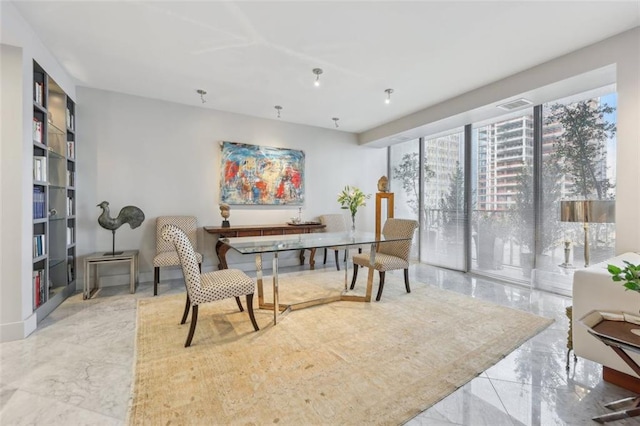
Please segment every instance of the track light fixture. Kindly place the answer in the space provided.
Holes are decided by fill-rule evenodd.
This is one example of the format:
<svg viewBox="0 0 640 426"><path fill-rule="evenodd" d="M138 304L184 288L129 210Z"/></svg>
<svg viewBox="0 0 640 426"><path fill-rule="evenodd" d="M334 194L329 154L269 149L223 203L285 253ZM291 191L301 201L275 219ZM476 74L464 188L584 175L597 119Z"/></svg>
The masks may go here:
<svg viewBox="0 0 640 426"><path fill-rule="evenodd" d="M281 116L281 111L283 108L282 106L278 105L274 106L275 110L276 108L277 114L277 118L280 118Z"/></svg>
<svg viewBox="0 0 640 426"><path fill-rule="evenodd" d="M340 127L339 126L338 123L339 119L338 117L333 117L332 119L334 122L336 128Z"/></svg>
<svg viewBox="0 0 640 426"><path fill-rule="evenodd" d="M318 87L320 86L320 82L319 80L320 76L323 72L323 70L319 68L315 68L311 71L316 75L316 78L314 84L317 88Z"/></svg>
<svg viewBox="0 0 640 426"><path fill-rule="evenodd" d="M389 88L384 91L387 95L386 100L385 98L385 103L388 104L390 103L390 99L392 92L393 94L393 89Z"/></svg>
<svg viewBox="0 0 640 426"><path fill-rule="evenodd" d="M208 93L205 90L201 89L196 89L196 94L197 92L200 96L202 103L206 103L205 95Z"/></svg>

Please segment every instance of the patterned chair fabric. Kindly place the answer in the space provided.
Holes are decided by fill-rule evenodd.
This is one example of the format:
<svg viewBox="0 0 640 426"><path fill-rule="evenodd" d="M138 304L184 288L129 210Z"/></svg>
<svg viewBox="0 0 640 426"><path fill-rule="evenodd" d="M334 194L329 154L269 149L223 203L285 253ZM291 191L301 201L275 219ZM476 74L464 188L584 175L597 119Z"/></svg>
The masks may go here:
<svg viewBox="0 0 640 426"><path fill-rule="evenodd" d="M320 222L325 225L324 232L343 232L347 231L347 225L345 221L344 215L340 214L329 214L325 215L320 215ZM326 264L328 250L334 250L335 260L337 270L340 270L339 257L339 251L344 249L345 253L345 260L346 258L346 247L329 247L324 249L324 257L323 264ZM359 245L358 248L359 252L362 252L362 249Z"/></svg>
<svg viewBox="0 0 640 426"><path fill-rule="evenodd" d="M190 346L197 322L198 305L228 298L236 298L241 311L243 310L237 297L245 295L247 300L247 308L250 318L255 330L259 330L254 316L252 303L255 286L254 281L243 272L236 269L227 269L204 273L201 273L198 264L198 258L188 237L181 228L173 224L165 224L161 230L161 235L164 240L173 244L178 255L185 281L187 292L187 302L183 316L182 325L186 321L189 306L192 306L192 317L190 331L184 347Z"/></svg>
<svg viewBox="0 0 640 426"><path fill-rule="evenodd" d="M379 272L380 278L378 293L376 299L378 302L381 297L384 285L385 271L404 269L405 286L407 293L410 293L410 288L408 275L409 261L409 257L414 233L418 226L418 222L414 220L390 218L386 221L382 232L385 238L401 237L403 238L412 238L407 240L383 242L379 244L376 253L374 266L369 264L370 254L369 252L353 256L354 272L350 289L354 288L357 277L358 266L376 269Z"/></svg>
<svg viewBox="0 0 640 426"><path fill-rule="evenodd" d="M160 275L159 267L180 266L180 261L178 255L172 243L165 241L161 235L161 231L164 225L169 224L173 224L177 226L186 233L193 247L197 247L197 218L190 216L161 216L156 219L156 255L153 260L154 272L154 295L157 295L157 289ZM202 262L202 254L196 252L197 262L200 266Z"/></svg>

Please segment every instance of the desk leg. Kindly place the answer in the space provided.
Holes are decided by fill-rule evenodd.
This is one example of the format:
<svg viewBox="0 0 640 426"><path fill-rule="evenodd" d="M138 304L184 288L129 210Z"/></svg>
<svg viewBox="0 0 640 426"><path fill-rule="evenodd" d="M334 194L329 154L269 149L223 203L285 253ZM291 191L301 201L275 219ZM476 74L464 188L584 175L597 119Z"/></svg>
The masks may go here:
<svg viewBox="0 0 640 426"><path fill-rule="evenodd" d="M371 266L368 270L367 286L366 288L365 301L370 302L371 300L372 288L375 269L372 267L375 265L376 249L376 243L372 243L370 250L370 258L369 262Z"/></svg>
<svg viewBox="0 0 640 426"><path fill-rule="evenodd" d="M310 248L310 256L309 260L310 270L314 270L315 268L315 256L316 248L312 248L311 250Z"/></svg>
<svg viewBox="0 0 640 426"><path fill-rule="evenodd" d="M224 269L228 269L228 267L226 259L226 254L230 248L227 244L225 244L219 240L218 240L216 244L215 249L217 256L219 260L219 265L218 265L220 270Z"/></svg>
<svg viewBox="0 0 640 426"><path fill-rule="evenodd" d="M262 257L260 253L258 253L255 258L256 270L257 285L258 291L258 304L259 308L262 308L264 304L263 283L262 264Z"/></svg>
<svg viewBox="0 0 640 426"><path fill-rule="evenodd" d="M274 252L273 265L273 294L274 316L274 325L278 324L277 323L277 319L279 312L279 296L278 292L279 288L278 287L278 252Z"/></svg>
<svg viewBox="0 0 640 426"><path fill-rule="evenodd" d="M347 246L345 250L344 265L344 292L347 293L348 289L348 278L349 250L350 246Z"/></svg>

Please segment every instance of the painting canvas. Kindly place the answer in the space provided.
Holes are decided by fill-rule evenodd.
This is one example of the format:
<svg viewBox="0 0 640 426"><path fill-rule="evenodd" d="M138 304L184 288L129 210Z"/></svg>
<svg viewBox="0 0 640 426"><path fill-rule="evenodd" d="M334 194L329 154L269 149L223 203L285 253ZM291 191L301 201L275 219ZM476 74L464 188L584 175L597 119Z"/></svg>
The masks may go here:
<svg viewBox="0 0 640 426"><path fill-rule="evenodd" d="M303 205L305 192L304 181L305 156L303 151L290 149L269 147L229 142L223 142L222 148L221 171L221 202L236 205Z"/></svg>

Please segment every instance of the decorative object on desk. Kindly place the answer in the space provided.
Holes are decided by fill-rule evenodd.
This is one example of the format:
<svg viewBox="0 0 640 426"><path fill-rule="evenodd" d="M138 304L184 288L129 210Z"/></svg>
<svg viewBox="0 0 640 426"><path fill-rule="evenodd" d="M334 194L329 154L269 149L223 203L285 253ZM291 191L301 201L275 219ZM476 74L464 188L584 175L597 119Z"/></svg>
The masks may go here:
<svg viewBox="0 0 640 426"><path fill-rule="evenodd" d="M382 176L378 181L377 185L379 193L380 192L388 192L388 179L386 176Z"/></svg>
<svg viewBox="0 0 640 426"><path fill-rule="evenodd" d="M296 217L291 217L291 223L297 225L302 223L301 211L302 207L298 208L298 216Z"/></svg>
<svg viewBox="0 0 640 426"><path fill-rule="evenodd" d="M357 211L360 206L366 206L366 200L370 198L371 194L366 195L358 188L347 185L339 195L337 200L341 205L341 209L349 209L351 216L352 221L352 225L351 230L355 232L355 218Z"/></svg>
<svg viewBox="0 0 640 426"><path fill-rule="evenodd" d="M623 261L626 266L622 268L610 263L607 267L608 272L612 275L612 280L615 282L622 282L626 290L630 290L640 292L640 264L635 265L627 261Z"/></svg>
<svg viewBox="0 0 640 426"><path fill-rule="evenodd" d="M305 193L305 156L304 151L281 148L276 148L229 142L223 142L221 158L221 202L236 205L303 205Z"/></svg>
<svg viewBox="0 0 640 426"><path fill-rule="evenodd" d="M115 251L115 231L125 223L128 223L133 230L138 227L143 223L145 216L142 210L135 206L126 206L121 209L118 215L115 219L110 217L110 210L108 201L104 201L96 206L102 208L102 214L99 216L98 221L99 225L105 229L112 231L112 252L104 254L106 255L119 255L123 253L122 251L118 252Z"/></svg>
<svg viewBox="0 0 640 426"><path fill-rule="evenodd" d="M220 203L219 207L220 209L220 213L223 218L223 220L221 226L224 227L230 227L230 223L228 219L230 215L230 208L229 204L225 203Z"/></svg>
<svg viewBox="0 0 640 426"><path fill-rule="evenodd" d="M589 267L589 246L588 242L589 236L589 223L611 223L615 222L615 200L573 200L571 201L561 201L561 210L560 214L562 222L582 222L584 230L584 249L585 267Z"/></svg>

